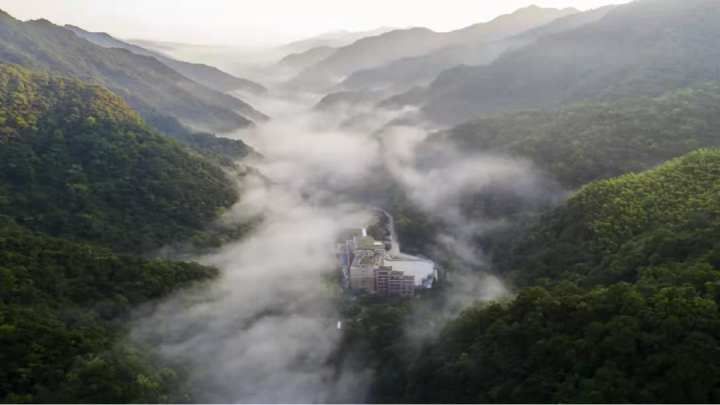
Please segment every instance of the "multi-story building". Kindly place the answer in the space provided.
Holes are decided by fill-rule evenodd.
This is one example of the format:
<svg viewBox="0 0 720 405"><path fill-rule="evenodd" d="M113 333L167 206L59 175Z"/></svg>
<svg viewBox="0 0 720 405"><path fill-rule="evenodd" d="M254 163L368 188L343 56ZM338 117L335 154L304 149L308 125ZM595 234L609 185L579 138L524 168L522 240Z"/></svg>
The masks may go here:
<svg viewBox="0 0 720 405"><path fill-rule="evenodd" d="M433 284L426 281L427 271L423 267L430 266L431 274L434 263L415 258L399 258L391 257L384 243L376 241L363 229L362 234L355 236L350 240L338 244L337 251L338 259L343 272L343 286L350 289L383 296L397 296L410 297L414 295L416 288L430 288ZM420 282L416 283L416 276L421 276ZM396 263L399 268L393 268Z"/></svg>
<svg viewBox="0 0 720 405"><path fill-rule="evenodd" d="M415 288L415 277L411 275L406 275L401 271L394 270L390 267L384 266L375 270L375 291L378 295L387 296L413 296Z"/></svg>
<svg viewBox="0 0 720 405"><path fill-rule="evenodd" d="M384 254L384 247L377 245L377 243L372 237L368 236L366 230L363 230L362 236L354 236L350 244L351 246L351 260L349 270L349 280L350 288L354 290L364 290L370 293L375 293L374 270L382 265Z"/></svg>

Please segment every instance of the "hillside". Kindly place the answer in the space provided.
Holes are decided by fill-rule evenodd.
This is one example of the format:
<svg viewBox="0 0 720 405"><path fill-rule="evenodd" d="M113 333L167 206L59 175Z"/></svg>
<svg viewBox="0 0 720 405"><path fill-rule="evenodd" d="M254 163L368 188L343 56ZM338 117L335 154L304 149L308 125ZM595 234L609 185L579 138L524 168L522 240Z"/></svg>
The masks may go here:
<svg viewBox="0 0 720 405"><path fill-rule="evenodd" d="M616 7L600 20L569 31L545 36L527 47L505 54L488 66L460 67L449 70L440 75L424 93L413 96L412 103L422 107L427 118L444 125L457 124L487 113L533 108L553 108L567 103L588 100L608 100L621 97L645 95L653 96L672 89L684 87L699 82L718 79L718 67L720 63L720 45L711 39L720 35L720 4L713 0L642 0Z"/></svg>
<svg viewBox="0 0 720 405"><path fill-rule="evenodd" d="M592 183L578 191L565 205L548 216L530 236L517 248L518 260L512 267L522 280L536 280L544 276L552 280L569 279L592 285L613 283L621 281L634 282L646 275L650 276L655 272L671 271L678 265L694 265L717 266L720 252L715 241L720 229L720 206L716 203L720 190L720 153L716 150L702 150L671 161L650 171Z"/></svg>
<svg viewBox="0 0 720 405"><path fill-rule="evenodd" d="M702 147L719 147L720 141L720 83L712 82L689 88L669 92L655 98L629 98L613 102L583 103L564 107L556 111L526 111L493 115L467 123L431 138L430 144L448 142L463 151L485 151L527 158L569 188L574 189L594 180L612 177L635 171L643 170Z"/></svg>
<svg viewBox="0 0 720 405"><path fill-rule="evenodd" d="M420 56L449 46L482 42L492 42L542 25L560 17L577 12L571 9L562 10L529 7L508 15L501 16L487 23L478 24L446 33L440 33L424 28L414 28L390 31L381 35L364 38L339 49L327 58L308 68L295 79L295 83L316 85L324 76L326 84L328 79L343 78L357 71L374 68L400 59Z"/></svg>
<svg viewBox="0 0 720 405"><path fill-rule="evenodd" d="M125 49L135 54L153 57L170 68L193 81L220 92L244 91L256 94L264 94L267 90L261 85L246 79L238 78L209 65L185 62L174 59L157 52L146 49L117 39L106 33L94 32L89 32L75 26L66 25L65 28L72 31L78 36L91 42L96 45L107 48L118 48Z"/></svg>
<svg viewBox="0 0 720 405"><path fill-rule="evenodd" d="M36 70L42 70L100 84L109 88L122 97L135 109L145 116L158 113L175 117L185 124L211 131L223 132L250 125L253 119L262 119L266 117L241 100L207 88L186 78L164 65L154 58L135 54L123 49L112 49L100 47L80 38L73 32L44 20L25 22L18 21L6 14L0 14L0 62L16 64Z"/></svg>
<svg viewBox="0 0 720 405"><path fill-rule="evenodd" d="M116 255L109 250L47 237L2 223L0 229L0 359L0 401L7 403L114 403L185 402L191 399L182 387L183 377L182 370L159 359L149 351L125 341L130 311L138 305L162 298L177 289L217 275L217 270L194 264L155 261Z"/></svg>
<svg viewBox="0 0 720 405"><path fill-rule="evenodd" d="M720 211L716 200L720 192L720 150L700 150L646 172L593 183L580 191L543 222L522 249L511 253L516 259L516 273L524 285L547 285L522 289L514 299L488 305L476 305L445 327L439 338L423 346L422 355L406 360L404 371L395 371L406 384L390 402L525 403L670 403L715 402L720 399L716 389L720 381L719 355L715 348L720 338L720 300L717 287L720 283Z"/></svg>
<svg viewBox="0 0 720 405"><path fill-rule="evenodd" d="M219 168L182 147L171 140L148 129L139 116L118 97L103 88L74 80L30 72L18 67L0 64L0 210L1 214L30 229L65 238L92 241L123 251L142 252L189 237L215 218L219 211L231 205L237 198L236 191Z"/></svg>

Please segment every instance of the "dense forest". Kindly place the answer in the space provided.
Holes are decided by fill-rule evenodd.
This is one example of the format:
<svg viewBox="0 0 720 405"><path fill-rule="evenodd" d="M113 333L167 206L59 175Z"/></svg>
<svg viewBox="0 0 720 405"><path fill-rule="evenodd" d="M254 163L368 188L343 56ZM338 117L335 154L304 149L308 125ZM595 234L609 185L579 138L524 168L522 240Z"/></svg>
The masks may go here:
<svg viewBox="0 0 720 405"><path fill-rule="evenodd" d="M237 199L238 192L224 171L213 162L151 129L120 98L101 87L66 78L31 72L13 65L0 65L0 347L0 402L183 402L192 399L182 384L184 369L157 357L152 352L126 339L131 310L144 303L150 303L194 282L214 277L218 270L194 264L152 260L126 254L144 254L167 244L194 238L204 245L224 236L206 226Z"/></svg>
<svg viewBox="0 0 720 405"><path fill-rule="evenodd" d="M36 234L10 224L1 224L0 229L0 347L0 402L52 402L113 403L136 402L176 402L189 400L188 394L181 391L182 370L173 365L166 365L147 350L124 340L130 310L140 304L161 298L177 288L215 276L217 270L192 264L147 260L129 256L119 256L106 249Z"/></svg>
<svg viewBox="0 0 720 405"><path fill-rule="evenodd" d="M720 336L720 244L720 225L717 206L720 150L699 150L650 171L592 183L576 193L568 202L545 216L509 255L515 259L508 270L521 288L513 300L474 306L444 328L438 339L429 341L414 353L400 346L379 345L387 352L377 354L376 361L392 361L394 390L381 390L388 380L375 383L383 402L718 402L720 378L718 343ZM410 314L387 307L373 318L404 322Z"/></svg>
<svg viewBox="0 0 720 405"><path fill-rule="evenodd" d="M720 4L714 0L640 0L589 12L531 7L518 14L531 18L497 37L484 23L455 32L474 34L448 48L443 34L426 28L401 29L284 57L276 67L243 63L239 49L223 48L228 66L267 76L269 89L206 65L176 60L168 53L45 20L20 21L0 10L0 403L183 403L203 400L340 399L378 403L720 403L720 81ZM340 228L363 226L380 241L389 236L392 221L403 253L433 260L439 275L432 288L415 288L412 297L380 296L343 283L344 245L335 246ZM372 86L344 93L340 77L356 77L361 67L373 67L373 82L402 86L418 78L398 73L401 67L417 69L429 85L374 103L387 95ZM249 89L258 105L276 109L278 122L251 133L268 118L230 92ZM176 293L190 288L207 299L170 301L172 316L155 309ZM244 128L266 158L242 141L211 134ZM388 130L395 124L411 126L418 139ZM486 170L485 157L517 170ZM466 51L480 46L482 63L471 64ZM290 76L298 56L317 58ZM388 210L373 224L361 224L373 210ZM153 329L148 340L137 339L139 323ZM388 266L393 252L371 266ZM219 267L179 261L187 257ZM201 47L167 42L161 47Z"/></svg>
<svg viewBox="0 0 720 405"><path fill-rule="evenodd" d="M669 92L658 97L648 98L633 97L610 102L588 102L567 106L557 110L534 110L492 115L464 124L436 136L435 142L451 141L459 150L495 152L529 159L568 188L574 189L594 180L618 176L630 172L644 170L699 148L720 146L720 82L709 82L704 84Z"/></svg>
<svg viewBox="0 0 720 405"><path fill-rule="evenodd" d="M191 236L237 199L237 193L222 170L212 163L188 151L171 140L150 130L122 100L105 89L76 81L27 71L10 65L0 65L0 131L3 137L0 152L0 182L2 214L31 229L62 237L91 241L129 252L142 252Z"/></svg>

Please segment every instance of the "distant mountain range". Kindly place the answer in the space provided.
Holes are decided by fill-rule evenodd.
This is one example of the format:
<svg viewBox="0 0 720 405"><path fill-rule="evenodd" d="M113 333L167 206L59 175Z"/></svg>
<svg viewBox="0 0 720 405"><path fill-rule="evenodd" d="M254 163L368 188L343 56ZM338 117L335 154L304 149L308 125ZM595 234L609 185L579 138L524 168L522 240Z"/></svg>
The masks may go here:
<svg viewBox="0 0 720 405"><path fill-rule="evenodd" d="M609 12L612 6L578 14L567 9L568 16L557 17L557 13L537 8L524 9L507 16L502 16L482 26L490 38L499 36L505 29L503 38L496 40L479 40L461 41L456 45L443 48L421 56L399 59L375 68L355 71L338 86L346 90L370 89L403 92L419 85L427 85L445 70L461 65L486 65L492 62L505 52L525 46L545 35L569 30L602 18ZM526 31L525 28L539 26ZM493 31L493 27L497 27L498 31Z"/></svg>
<svg viewBox="0 0 720 405"><path fill-rule="evenodd" d="M215 132L224 132L251 125L255 121L266 120L266 116L241 100L198 83L177 72L154 57L139 55L125 49L105 48L80 37L74 32L45 20L24 22L16 20L6 13L0 11L0 62L11 63L37 70L43 70L72 77L106 86L122 97L146 118L151 118L160 114L177 118L186 125Z"/></svg>
<svg viewBox="0 0 720 405"><path fill-rule="evenodd" d="M355 72L362 70L375 68L397 60L421 56L447 47L492 42L538 27L558 18L577 13L576 9L548 9L533 6L519 10L514 13L499 17L490 22L477 24L458 30L445 33L436 32L426 28L413 28L389 31L383 34L364 38L340 48L321 61L306 68L292 82L297 85L319 88L329 86Z"/></svg>
<svg viewBox="0 0 720 405"><path fill-rule="evenodd" d="M238 90L245 91L256 94L264 94L267 90L262 85L246 79L238 78L209 65L194 63L183 62L169 57L159 52L146 49L140 46L119 40L106 33L98 32L89 32L75 26L67 25L64 27L74 32L79 36L99 46L107 48L122 48L139 55L151 56L157 59L166 65L179 73L196 82L218 91L225 92Z"/></svg>
<svg viewBox="0 0 720 405"><path fill-rule="evenodd" d="M300 71L318 63L325 59L337 51L338 47L324 46L318 46L305 51L291 54L286 56L278 62L278 66L285 69L290 69Z"/></svg>
<svg viewBox="0 0 720 405"><path fill-rule="evenodd" d="M330 32L286 44L280 47L280 50L291 53L302 53L318 47L332 47L336 48L346 46L360 39L372 36L380 35L387 32L395 30L395 28L387 27L381 27L373 30L363 31L338 31Z"/></svg>
<svg viewBox="0 0 720 405"><path fill-rule="evenodd" d="M604 100L635 95L654 96L673 89L720 78L720 42L713 39L720 37L720 3L714 0L679 1L675 0L640 0L611 10L603 18L570 30L557 32L551 27L544 28L549 34L522 48L504 54L488 66L462 66L445 71L425 89L415 89L411 92L388 100L386 104L420 106L426 117L442 125L453 125L487 113L533 108L552 108L563 104L585 100Z"/></svg>

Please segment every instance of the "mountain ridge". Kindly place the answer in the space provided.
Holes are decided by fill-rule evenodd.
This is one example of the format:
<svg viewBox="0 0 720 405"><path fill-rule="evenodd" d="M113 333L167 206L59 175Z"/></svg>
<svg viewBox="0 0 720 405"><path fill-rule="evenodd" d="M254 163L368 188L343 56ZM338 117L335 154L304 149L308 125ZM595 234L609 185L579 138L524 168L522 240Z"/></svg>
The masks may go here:
<svg viewBox="0 0 720 405"><path fill-rule="evenodd" d="M481 41L489 42L530 29L548 22L555 18L577 12L573 9L558 9L534 7L528 7L496 18L486 23L475 24L461 29L448 32L438 32L422 27L416 27L391 31L380 35L363 38L347 46L342 47L325 59L301 72L292 82L297 83L310 83L314 85L322 80L318 76L344 77L358 70L374 68L399 59L421 56L439 49L462 43Z"/></svg>
<svg viewBox="0 0 720 405"><path fill-rule="evenodd" d="M102 47L111 48L122 48L139 55L154 57L172 69L192 80L212 89L222 92L227 92L237 90L247 91L253 94L264 94L268 90L261 85L246 79L238 78L209 65L186 62L174 59L155 51L149 50L133 44L122 41L104 32L90 32L74 25L65 25L64 27L72 31L82 38Z"/></svg>
<svg viewBox="0 0 720 405"><path fill-rule="evenodd" d="M706 40L720 34L719 4L713 1L701 0L686 3L674 0L655 0L635 2L615 7L599 20L568 31L545 36L528 46L505 54L489 65L473 67L464 66L451 69L438 76L422 95L415 95L413 104L421 107L426 117L442 125L454 125L483 114L536 107L551 108L567 103L591 99L604 100L636 94L653 96L674 88L682 88L697 82L717 79L720 62L720 50L716 44Z"/></svg>
<svg viewBox="0 0 720 405"><path fill-rule="evenodd" d="M249 116L266 117L241 100L205 87L186 78L152 57L135 54L124 49L100 47L78 36L71 31L53 24L46 20L22 22L8 16L0 21L0 61L17 64L36 70L44 70L107 86L127 101L143 115L148 116L158 112L179 118L184 124L220 132L224 132L251 125L252 121L235 111L245 111Z"/></svg>

